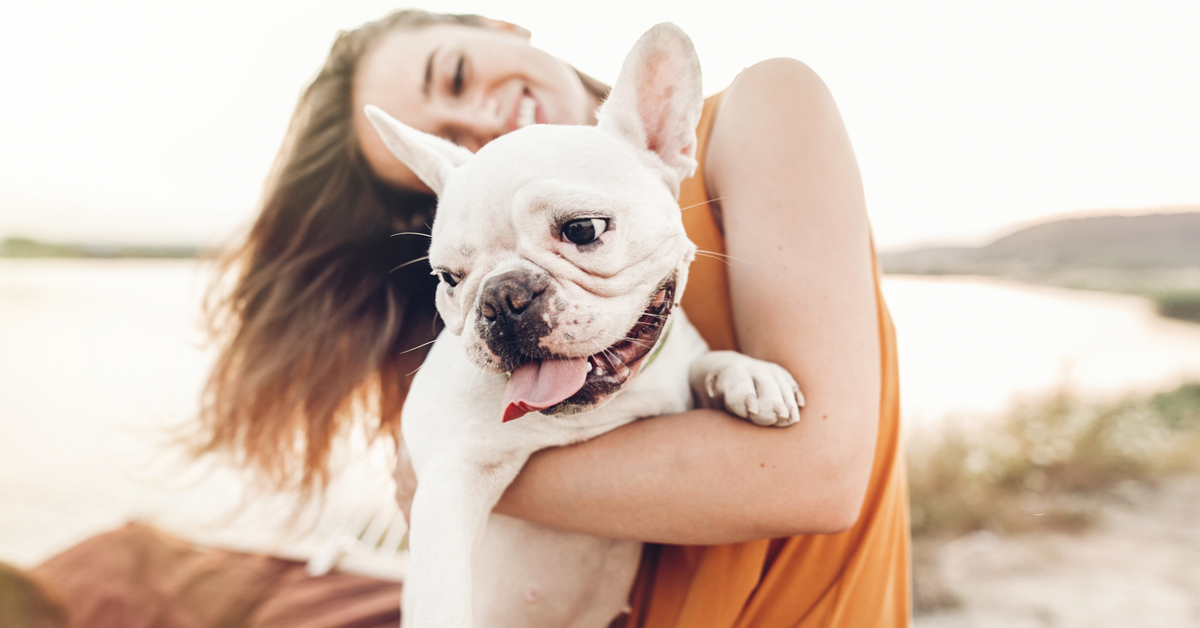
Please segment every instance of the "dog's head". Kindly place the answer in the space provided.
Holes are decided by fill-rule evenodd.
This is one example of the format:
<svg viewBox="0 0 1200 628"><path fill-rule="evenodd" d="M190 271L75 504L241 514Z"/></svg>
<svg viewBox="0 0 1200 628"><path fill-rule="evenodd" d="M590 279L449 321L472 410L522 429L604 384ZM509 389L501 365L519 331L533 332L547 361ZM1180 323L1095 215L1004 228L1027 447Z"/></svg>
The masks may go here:
<svg viewBox="0 0 1200 628"><path fill-rule="evenodd" d="M677 203L679 184L695 170L696 127L701 111L701 82L698 60L689 38L675 25L660 23L641 37L627 57L611 94L599 111L597 127L532 125L496 139L474 154L439 138L411 129L369 105L366 113L391 151L439 196L428 260L441 281L436 294L438 310L452 332L463 335L471 359L483 369L511 374L505 401L504 421L531 411L567 414L597 407L618 392L644 366L664 331L668 315L682 293L695 247L686 237Z"/></svg>

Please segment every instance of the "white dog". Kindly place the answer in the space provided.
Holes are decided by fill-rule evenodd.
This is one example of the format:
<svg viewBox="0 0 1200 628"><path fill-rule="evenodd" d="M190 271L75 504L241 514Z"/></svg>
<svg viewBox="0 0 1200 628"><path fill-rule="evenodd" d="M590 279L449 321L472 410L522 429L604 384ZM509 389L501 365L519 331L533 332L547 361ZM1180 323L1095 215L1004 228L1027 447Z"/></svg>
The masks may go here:
<svg viewBox="0 0 1200 628"><path fill-rule="evenodd" d="M366 113L391 151L439 196L428 261L441 280L435 302L446 325L417 376L403 410L402 432L418 479L410 520L410 566L404 589L402 623L408 628L604 627L625 608L640 555L640 543L569 533L490 513L492 508L531 454L541 449L579 442L640 418L687 410L694 403L719 404L761 426L796 423L803 400L794 379L782 368L732 352L711 352L676 305L696 248L686 237L676 200L680 183L695 170L696 127L702 106L699 64L689 38L674 25L660 24L643 35L628 56L610 96L598 113L598 127L532 125L494 140L476 154L405 126L370 105Z"/></svg>

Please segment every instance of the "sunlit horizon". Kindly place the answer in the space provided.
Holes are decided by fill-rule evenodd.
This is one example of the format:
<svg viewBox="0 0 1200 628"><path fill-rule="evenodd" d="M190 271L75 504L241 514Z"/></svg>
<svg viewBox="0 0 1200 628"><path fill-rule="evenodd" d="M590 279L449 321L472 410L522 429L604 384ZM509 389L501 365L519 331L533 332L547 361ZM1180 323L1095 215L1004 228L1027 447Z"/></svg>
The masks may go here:
<svg viewBox="0 0 1200 628"><path fill-rule="evenodd" d="M774 56L790 56L808 63L825 79L838 102L860 161L875 237L882 250L933 244L981 244L1026 225L1061 217L1107 213L1148 213L1200 208L1200 40L1200 6L1192 2L1107 3L1018 1L994 7L933 0L910 3L794 3L786 8L761 0L738 3L740 10L704 13L683 2L614 1L583 13L545 2L423 2L431 11L478 12L519 23L534 32L533 43L603 80L612 82L625 52L640 33L657 21L676 21L696 42L709 94L725 87L742 67ZM0 9L0 73L7 82L0 135L0 237L26 237L45 241L222 245L246 228L300 91L320 64L336 31L380 16L397 5L389 2L213 2L202 7L127 0L98 4L73 0L64 4L9 3Z"/></svg>

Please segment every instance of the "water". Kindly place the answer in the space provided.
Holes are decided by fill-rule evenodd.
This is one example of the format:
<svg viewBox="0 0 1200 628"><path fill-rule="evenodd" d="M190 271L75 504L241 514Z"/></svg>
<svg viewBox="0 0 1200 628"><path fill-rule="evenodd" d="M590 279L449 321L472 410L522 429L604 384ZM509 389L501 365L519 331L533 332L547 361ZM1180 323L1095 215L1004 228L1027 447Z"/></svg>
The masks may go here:
<svg viewBox="0 0 1200 628"><path fill-rule="evenodd" d="M222 469L204 474L188 467L167 438L169 428L191 421L213 352L204 346L199 305L210 271L193 261L0 260L0 560L28 567L85 537L136 517L192 537L234 546L263 548L269 543L263 514L288 515L287 507L266 499L232 524L219 518L245 498L238 477ZM889 277L883 286L898 329L904 414L909 423L937 421L951 414L965 420L1001 410L1013 397L1067 384L1093 397L1163 389L1189 378L1200 379L1200 326L1156 318L1149 304L1135 297L1063 290L981 279ZM348 475L347 484L368 487L341 497L342 511L376 512L389 498L384 457L375 450L370 463ZM282 544L272 548L300 555L312 548ZM323 518L316 527L340 524Z"/></svg>
<svg viewBox="0 0 1200 628"><path fill-rule="evenodd" d="M884 280L883 290L897 328L903 413L909 423L926 423L950 416L969 418L997 413L1016 398L1043 393L1052 388L1067 387L1088 399L1107 400L1130 394L1160 391L1190 380L1200 380L1200 325L1158 317L1150 301L1129 295L1062 289L987 278L890 276Z"/></svg>
<svg viewBox="0 0 1200 628"><path fill-rule="evenodd" d="M278 528L294 514L292 501L247 493L238 475L226 469L194 466L177 445L178 427L193 421L204 379L215 354L204 343L200 303L211 274L208 268L187 260L152 261L0 260L0 559L26 568L86 537L137 519L229 547L268 548L283 555L312 553L311 539L278 534ZM366 463L346 475L346 482L364 487L332 499L344 516L368 517L390 502L386 457L377 448ZM346 522L327 518L312 523L326 528ZM360 454L367 447L356 441L353 451ZM254 500L251 508L239 509L246 500Z"/></svg>

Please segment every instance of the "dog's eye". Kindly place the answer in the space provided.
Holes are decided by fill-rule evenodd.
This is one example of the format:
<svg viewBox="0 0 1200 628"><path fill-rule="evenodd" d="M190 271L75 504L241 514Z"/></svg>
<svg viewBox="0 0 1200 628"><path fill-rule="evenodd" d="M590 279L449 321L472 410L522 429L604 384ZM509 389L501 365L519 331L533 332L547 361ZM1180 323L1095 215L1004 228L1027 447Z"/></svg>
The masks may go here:
<svg viewBox="0 0 1200 628"><path fill-rule="evenodd" d="M608 228L608 220L603 218L583 218L568 222L562 226L562 239L578 245L588 244L598 239Z"/></svg>
<svg viewBox="0 0 1200 628"><path fill-rule="evenodd" d="M446 284L451 288L455 287L459 282L451 273L443 271L438 273L439 279Z"/></svg>

